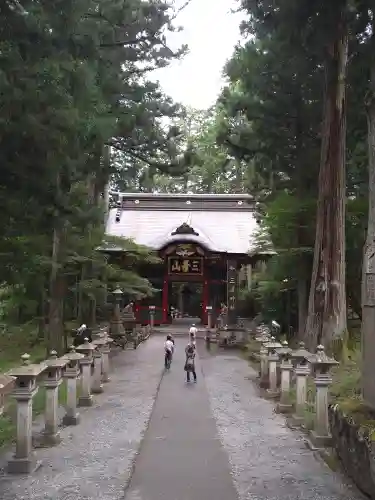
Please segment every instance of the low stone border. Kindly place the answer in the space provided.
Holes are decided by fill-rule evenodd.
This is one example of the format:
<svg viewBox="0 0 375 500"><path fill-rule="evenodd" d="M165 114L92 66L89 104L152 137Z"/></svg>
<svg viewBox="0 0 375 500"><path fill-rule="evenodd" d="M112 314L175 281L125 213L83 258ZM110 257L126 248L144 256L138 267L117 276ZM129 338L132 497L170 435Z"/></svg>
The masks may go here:
<svg viewBox="0 0 375 500"><path fill-rule="evenodd" d="M375 499L375 466L374 443L370 434L370 430L364 426L360 426L349 416L342 410L338 404L329 405L329 417L333 443L337 456L342 464L344 469L347 474L354 482L358 488L372 499Z"/></svg>

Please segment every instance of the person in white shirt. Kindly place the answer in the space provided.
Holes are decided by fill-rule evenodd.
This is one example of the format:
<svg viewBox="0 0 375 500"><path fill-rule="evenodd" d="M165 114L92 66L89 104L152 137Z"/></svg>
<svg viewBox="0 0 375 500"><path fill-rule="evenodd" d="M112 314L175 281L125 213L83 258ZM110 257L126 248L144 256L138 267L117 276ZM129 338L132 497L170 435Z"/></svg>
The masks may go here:
<svg viewBox="0 0 375 500"><path fill-rule="evenodd" d="M198 330L195 325L196 324L192 324L192 325L189 330L190 340L194 345L195 347L196 343L196 335L198 331Z"/></svg>
<svg viewBox="0 0 375 500"><path fill-rule="evenodd" d="M168 335L164 345L165 355L165 367L166 369L172 360L172 358L174 350L174 343L171 336L169 335Z"/></svg>

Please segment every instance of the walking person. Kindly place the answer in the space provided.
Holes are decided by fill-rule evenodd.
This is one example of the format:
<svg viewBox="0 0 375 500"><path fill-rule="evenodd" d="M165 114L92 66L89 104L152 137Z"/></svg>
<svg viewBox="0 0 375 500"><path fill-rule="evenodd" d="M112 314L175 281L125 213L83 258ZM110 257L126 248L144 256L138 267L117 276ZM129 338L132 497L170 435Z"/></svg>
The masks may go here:
<svg viewBox="0 0 375 500"><path fill-rule="evenodd" d="M186 372L187 379L187 383L191 382L190 381L190 375L192 372L194 380L195 384L197 382L197 378L195 368L195 356L196 352L195 345L191 342L189 342L185 349L186 358L185 363L184 369Z"/></svg>
<svg viewBox="0 0 375 500"><path fill-rule="evenodd" d="M194 344L194 347L196 344L196 335L198 331L198 330L195 325L196 324L192 324L192 325L189 330L189 332L190 342Z"/></svg>
<svg viewBox="0 0 375 500"><path fill-rule="evenodd" d="M165 363L165 367L167 370L170 366L172 361L172 357L174 352L175 345L171 335L167 335L167 338L164 345L165 354L165 358L164 361Z"/></svg>

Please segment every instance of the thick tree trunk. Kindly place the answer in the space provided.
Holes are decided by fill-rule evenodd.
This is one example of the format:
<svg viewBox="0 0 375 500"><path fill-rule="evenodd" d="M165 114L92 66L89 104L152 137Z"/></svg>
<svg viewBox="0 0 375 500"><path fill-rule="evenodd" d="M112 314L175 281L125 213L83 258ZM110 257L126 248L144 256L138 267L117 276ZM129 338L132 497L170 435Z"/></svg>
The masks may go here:
<svg viewBox="0 0 375 500"><path fill-rule="evenodd" d="M309 349L315 349L318 343L323 343L330 349L334 340L343 338L347 328L346 315L345 267L345 145L346 123L345 84L348 45L347 32L344 20L344 12L341 12L341 19L337 20L337 30L329 50L326 65L326 84L319 181L316 234L312 275L305 335Z"/></svg>
<svg viewBox="0 0 375 500"><path fill-rule="evenodd" d="M63 348L63 332L64 328L63 323L63 303L66 290L65 278L60 271L60 257L62 249L64 229L60 227L54 229L53 235L52 256L50 279L49 297L48 328L47 330L48 334L46 344L48 352L55 350L60 354L62 354Z"/></svg>
<svg viewBox="0 0 375 500"><path fill-rule="evenodd" d="M96 323L96 300L94 294L92 290L90 296L88 297L87 318L85 318L87 324L91 327L95 327ZM97 202L97 197L96 180L95 176L90 176L88 179L88 199L89 207L94 206ZM92 279L94 275L93 270L93 263L91 261L84 263L84 268L83 272L87 278ZM90 224L87 229L87 233L89 240L91 240L92 224ZM100 157L99 155L98 161L100 161Z"/></svg>
<svg viewBox="0 0 375 500"><path fill-rule="evenodd" d="M304 276L298 277L297 286L298 312L298 338L301 339L303 338L305 330L307 315L307 304L308 300L307 281Z"/></svg>
<svg viewBox="0 0 375 500"><path fill-rule="evenodd" d="M373 55L370 83L367 106L368 126L369 171L369 201L368 224L367 235L364 252L362 282L362 350L363 356L362 373L363 395L367 403L374 408L375 406L375 384L374 371L375 349L375 336L374 332L375 318L375 265L374 261L375 251L375 58ZM374 54L375 46L375 38L372 44L372 54Z"/></svg>

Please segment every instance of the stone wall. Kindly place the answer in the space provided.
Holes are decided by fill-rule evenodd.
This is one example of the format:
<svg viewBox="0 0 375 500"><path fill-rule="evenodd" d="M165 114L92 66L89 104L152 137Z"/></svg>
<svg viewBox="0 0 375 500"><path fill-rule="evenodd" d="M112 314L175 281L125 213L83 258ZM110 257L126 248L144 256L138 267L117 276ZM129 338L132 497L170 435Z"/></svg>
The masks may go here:
<svg viewBox="0 0 375 500"><path fill-rule="evenodd" d="M375 445L372 434L374 431L369 427L358 425L350 416L346 415L338 405L331 405L329 408L329 414L330 424L333 441L333 445L340 460L347 474L355 483L360 490L371 498L375 500Z"/></svg>

